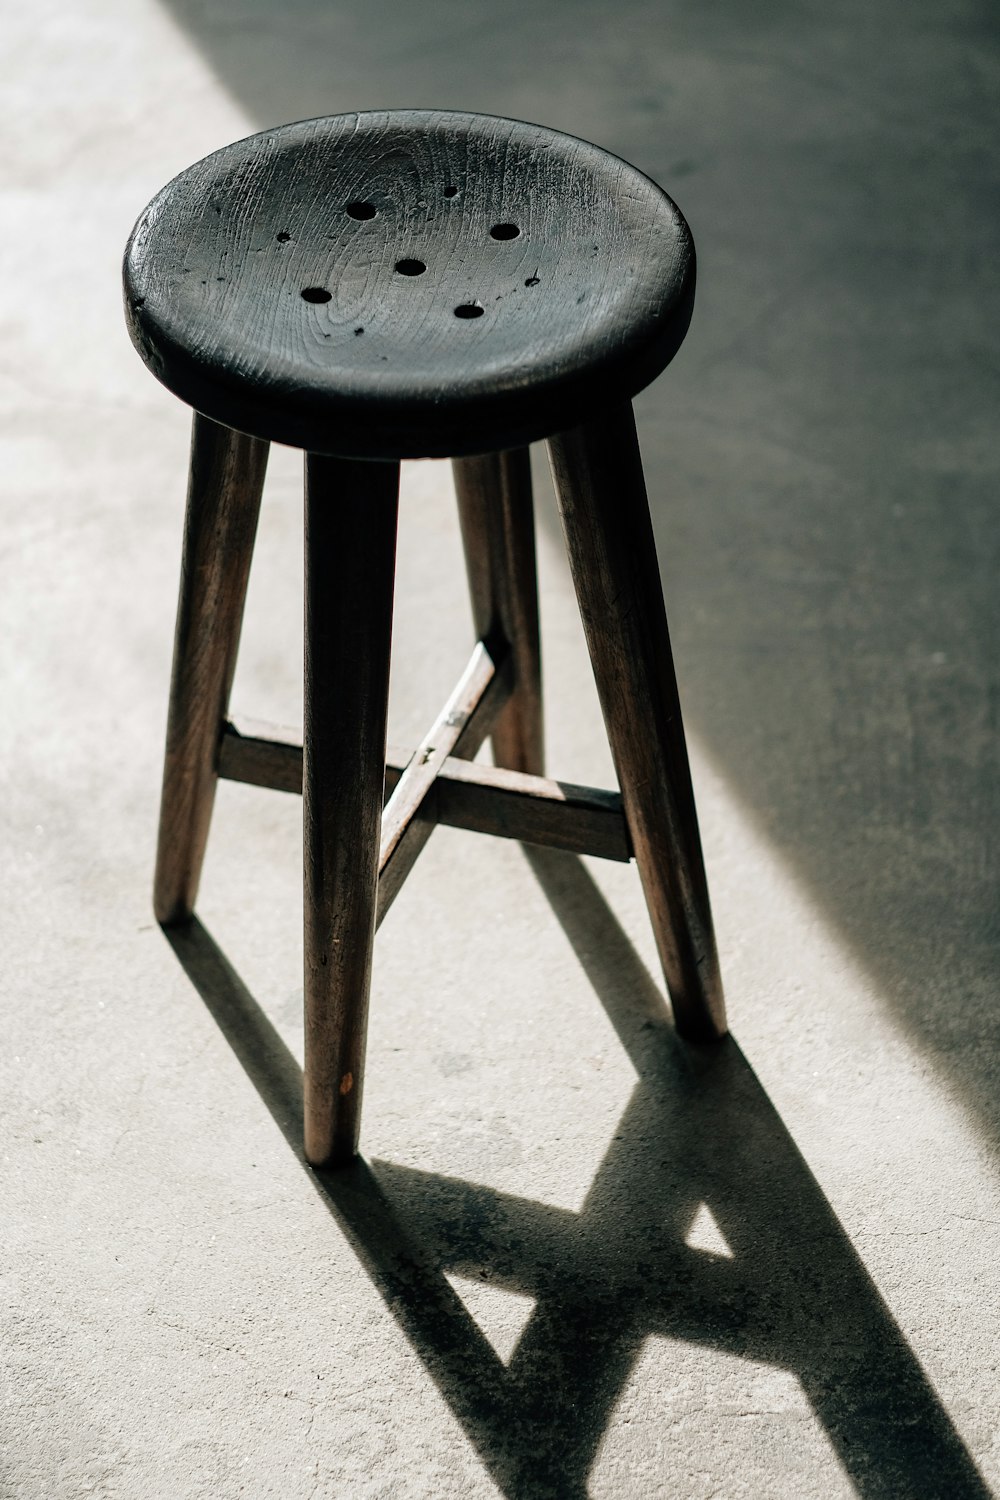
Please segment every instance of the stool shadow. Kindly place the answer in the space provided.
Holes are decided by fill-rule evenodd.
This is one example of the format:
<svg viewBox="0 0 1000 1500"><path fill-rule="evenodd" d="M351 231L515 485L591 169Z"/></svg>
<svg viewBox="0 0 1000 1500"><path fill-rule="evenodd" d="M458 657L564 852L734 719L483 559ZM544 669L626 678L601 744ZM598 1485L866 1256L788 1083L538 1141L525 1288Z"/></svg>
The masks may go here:
<svg viewBox="0 0 1000 1500"><path fill-rule="evenodd" d="M660 1335L793 1372L859 1495L874 1500L908 1494L966 1500L990 1494L918 1363L799 1152L735 1042L695 1049L676 1040L664 1000L581 862L572 856L531 850L530 864L638 1073L637 1084L579 1214L518 1198L471 1183L375 1160L326 1174L306 1168L301 1151L301 1069L222 951L198 920L165 934L254 1086L502 1492L516 1500L581 1499L607 1423L649 1334ZM449 1271L532 1297L536 1305L507 1364L502 1362L446 1279ZM707 1204L732 1254L728 1257L689 1248L684 1239L701 1204ZM775 1439L795 1439L776 1412Z"/></svg>

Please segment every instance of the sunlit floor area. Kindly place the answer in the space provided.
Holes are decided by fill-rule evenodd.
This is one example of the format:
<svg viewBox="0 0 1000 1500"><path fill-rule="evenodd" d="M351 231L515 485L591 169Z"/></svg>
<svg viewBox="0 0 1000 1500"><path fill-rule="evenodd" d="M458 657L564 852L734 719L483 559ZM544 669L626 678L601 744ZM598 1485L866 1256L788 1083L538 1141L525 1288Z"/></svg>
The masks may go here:
<svg viewBox="0 0 1000 1500"><path fill-rule="evenodd" d="M3 1407L0 1474L2 1500L341 1500L583 1500L979 1499L1000 1492L1000 854L1000 596L996 232L1000 26L980 0L766 4L569 0L41 0L5 13L0 251L0 808ZM687 214L699 253L699 300L684 348L636 405L732 1026L726 1043L694 1049L676 1039L635 870L440 828L376 941L361 1158L346 1172L314 1174L301 1159L302 829L297 797L222 784L196 923L168 939L153 921L150 894L191 414L148 375L129 344L121 311L120 254L135 217L166 180L218 146L275 123L356 108L436 106L514 115L597 141L661 182ZM403 470L390 740L418 744L466 663L473 636L449 466L414 462ZM272 454L233 700L236 711L296 727L302 716L302 506L300 454ZM542 449L535 468L549 774L611 788L613 773Z"/></svg>

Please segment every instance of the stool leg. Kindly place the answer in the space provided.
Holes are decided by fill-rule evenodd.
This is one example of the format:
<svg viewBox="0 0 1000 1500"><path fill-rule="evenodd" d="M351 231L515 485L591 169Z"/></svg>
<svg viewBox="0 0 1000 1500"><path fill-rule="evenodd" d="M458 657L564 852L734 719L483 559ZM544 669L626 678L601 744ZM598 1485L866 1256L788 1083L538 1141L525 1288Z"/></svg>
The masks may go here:
<svg viewBox="0 0 1000 1500"><path fill-rule="evenodd" d="M167 732L153 905L158 922L169 926L189 919L193 910L204 858L217 783L216 760L232 684L269 445L194 414L189 480Z"/></svg>
<svg viewBox="0 0 1000 1500"><path fill-rule="evenodd" d="M377 890L386 747L387 710L398 496L399 464L351 461L309 454L306 458L306 631L303 781L305 918L305 1053L304 1086L305 1156L315 1166L349 1162L358 1140Z"/></svg>
<svg viewBox="0 0 1000 1500"><path fill-rule="evenodd" d="M717 1039L726 1033L724 1003L680 707L654 543L631 405L617 403L600 418L549 441L550 458L578 598L637 863L679 1033L695 1042Z"/></svg>
<svg viewBox="0 0 1000 1500"><path fill-rule="evenodd" d="M540 776L544 768L544 747L538 605L533 504L529 452L525 448L452 460L476 633L486 643L503 640L513 651L515 688L492 733L494 757L498 766Z"/></svg>

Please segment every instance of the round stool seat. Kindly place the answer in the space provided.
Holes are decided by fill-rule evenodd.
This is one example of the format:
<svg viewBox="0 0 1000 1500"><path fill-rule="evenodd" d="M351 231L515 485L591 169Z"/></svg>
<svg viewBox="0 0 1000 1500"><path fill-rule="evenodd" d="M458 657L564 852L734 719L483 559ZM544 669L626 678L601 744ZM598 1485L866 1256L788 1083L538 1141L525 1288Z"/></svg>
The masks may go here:
<svg viewBox="0 0 1000 1500"><path fill-rule="evenodd" d="M335 116L266 131L220 150L175 178L150 204L135 227L124 257L126 309L132 339L148 366L167 387L198 411L233 429L317 452L367 459L462 455L515 446L580 424L610 398L630 398L657 375L675 354L690 321L695 279L693 242L680 212L662 190L633 167L583 141L530 124L460 112L392 111Z"/></svg>

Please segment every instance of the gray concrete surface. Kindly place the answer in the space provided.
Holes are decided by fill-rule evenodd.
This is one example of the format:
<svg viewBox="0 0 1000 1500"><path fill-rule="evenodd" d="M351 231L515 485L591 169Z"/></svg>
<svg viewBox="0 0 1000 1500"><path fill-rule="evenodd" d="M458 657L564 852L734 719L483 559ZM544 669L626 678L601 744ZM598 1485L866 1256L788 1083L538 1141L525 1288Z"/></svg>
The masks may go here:
<svg viewBox="0 0 1000 1500"><path fill-rule="evenodd" d="M6 1500L76 1497L720 1497L980 1497L999 1486L998 1409L997 590L996 12L977 0L619 4L268 0L42 0L3 7L0 287L2 1075L4 1391L0 1493ZM151 922L149 888L180 528L188 416L140 367L121 326L117 258L136 213L168 176L215 146L271 122L356 107L429 103L517 114L596 139L662 180L688 213L700 251L700 302L685 350L639 407L735 1038L713 1055L674 1043L634 874L439 831L378 940L362 1166L321 1182L301 1166L296 1143L301 948L298 803L241 787L221 789L199 927L173 949ZM418 736L445 697L470 640L447 470L428 464L406 471L393 702L393 738ZM242 711L295 723L300 711L301 512L296 454L274 461L235 696ZM543 621L552 771L602 783L611 775L549 494L540 485Z"/></svg>

